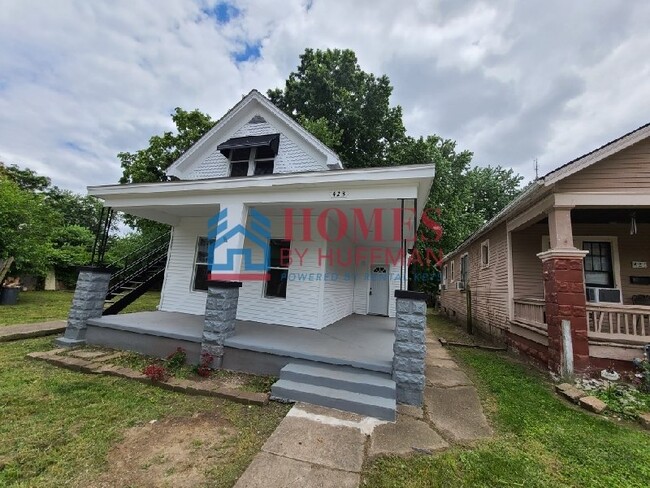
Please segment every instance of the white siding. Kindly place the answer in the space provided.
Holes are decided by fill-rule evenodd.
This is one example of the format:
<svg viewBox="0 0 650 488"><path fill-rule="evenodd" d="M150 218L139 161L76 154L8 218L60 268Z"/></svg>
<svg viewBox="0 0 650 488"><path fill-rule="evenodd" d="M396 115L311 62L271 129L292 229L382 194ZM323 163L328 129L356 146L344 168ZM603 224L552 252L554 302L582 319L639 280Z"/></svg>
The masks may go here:
<svg viewBox="0 0 650 488"><path fill-rule="evenodd" d="M280 133L280 138L278 154L275 159L274 168L274 173L286 173L312 171L322 171L328 169L324 161L318 161L306 153L302 148L269 122L255 123L250 123L245 124L231 136L234 137L255 136L269 134ZM202 161L195 164L186 174L183 179L193 180L220 177L225 177L229 175L229 166L228 159L215 148L213 152Z"/></svg>
<svg viewBox="0 0 650 488"><path fill-rule="evenodd" d="M201 291L192 291L192 283L194 268L194 260L197 240L197 236L206 235L207 219L191 218L181 219L181 223L173 228L172 237L161 298L160 310L181 312L199 315L203 315L205 310L206 293Z"/></svg>
<svg viewBox="0 0 650 488"><path fill-rule="evenodd" d="M346 237L339 241L327 243L327 247L322 252L328 257L324 259L325 270L327 279L324 283L323 306L323 317L322 326L326 326L339 320L353 313L354 282L354 267L346 265L348 260L354 260L354 244ZM328 235L337 235L335 222L331 220L328 223Z"/></svg>
<svg viewBox="0 0 650 488"><path fill-rule="evenodd" d="M355 271L354 296L353 305L353 310L355 314L360 314L364 315L367 314L369 287L367 272L368 274L369 271L367 262L360 262L356 264Z"/></svg>
<svg viewBox="0 0 650 488"><path fill-rule="evenodd" d="M240 292L237 319L244 320L316 329L321 328L321 308L323 283L322 278L324 271L323 263L319 263L317 248L324 246L323 242L316 241L306 242L298 238L302 233L301 225L297 222L294 228L294 239L291 243L293 261L289 268L289 280L287 285L286 299L264 297L264 289L265 283L258 281L244 282ZM281 217L271 217L271 228L272 238L284 238L284 223ZM252 244L254 262L261 260L261 250ZM295 253L296 248L302 255L304 250L308 249L301 263ZM250 245L246 241L245 246Z"/></svg>

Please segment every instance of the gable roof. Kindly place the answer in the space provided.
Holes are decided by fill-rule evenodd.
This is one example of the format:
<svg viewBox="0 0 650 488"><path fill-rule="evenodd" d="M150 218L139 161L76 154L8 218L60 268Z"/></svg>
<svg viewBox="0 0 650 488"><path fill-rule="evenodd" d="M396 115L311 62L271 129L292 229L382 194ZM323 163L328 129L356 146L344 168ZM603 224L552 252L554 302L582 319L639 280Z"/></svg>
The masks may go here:
<svg viewBox="0 0 650 488"><path fill-rule="evenodd" d="M343 169L343 165L337 154L328 147L283 111L276 106L267 98L258 91L253 89L225 114L212 128L177 159L167 170L167 174L178 177L183 173L182 168L192 156L214 140L219 131L253 102L257 102L268 111L277 117L307 143L316 150L325 156L328 167L335 169Z"/></svg>
<svg viewBox="0 0 650 488"><path fill-rule="evenodd" d="M454 255L463 248L476 240L505 220L533 203L545 194L552 192L552 186L564 179L592 165L645 139L650 137L650 122L603 145L598 148L568 162L551 171L534 181L517 197L505 207L494 217L466 239L452 251L445 255L445 259Z"/></svg>

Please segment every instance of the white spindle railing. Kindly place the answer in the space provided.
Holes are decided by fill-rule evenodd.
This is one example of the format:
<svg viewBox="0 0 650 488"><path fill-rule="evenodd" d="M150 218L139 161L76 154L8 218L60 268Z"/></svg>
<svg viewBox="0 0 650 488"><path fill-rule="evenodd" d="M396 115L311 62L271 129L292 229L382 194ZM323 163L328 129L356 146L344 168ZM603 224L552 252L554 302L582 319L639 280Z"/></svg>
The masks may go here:
<svg viewBox="0 0 650 488"><path fill-rule="evenodd" d="M622 339L629 341L644 343L650 342L650 306L601 304L587 304L587 312L588 332L590 337L614 341Z"/></svg>
<svg viewBox="0 0 650 488"><path fill-rule="evenodd" d="M529 298L514 299L514 316L516 321L539 328L546 329L545 310L545 302L543 299Z"/></svg>

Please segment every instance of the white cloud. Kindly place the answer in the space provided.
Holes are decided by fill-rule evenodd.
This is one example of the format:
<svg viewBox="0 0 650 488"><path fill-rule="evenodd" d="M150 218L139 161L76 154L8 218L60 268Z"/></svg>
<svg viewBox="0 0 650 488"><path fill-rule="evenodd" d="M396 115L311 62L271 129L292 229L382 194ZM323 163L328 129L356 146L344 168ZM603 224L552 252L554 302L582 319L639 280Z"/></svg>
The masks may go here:
<svg viewBox="0 0 650 488"><path fill-rule="evenodd" d="M355 50L364 69L389 76L395 88L393 100L403 106L408 131L414 135L435 133L458 140L460 148L474 150L476 163L510 165L530 177L533 159L537 157L545 171L646 122L650 106L649 70L650 34L645 24L650 8L645 2L569 3L555 0L545 2L426 0L404 3L385 0L351 2L315 0L307 10L308 1L267 2L259 0L235 0L226 23L204 13L214 7L215 1L159 1L127 0L112 2L3 0L0 23L0 160L29 166L52 177L61 186L81 191L86 185L116 182L121 173L116 153L145 147L150 136L170 128L173 107L198 108L217 118L252 88L264 90L281 85L305 48L348 47ZM233 53L243 53L247 45L262 55L254 61L235 64Z"/></svg>

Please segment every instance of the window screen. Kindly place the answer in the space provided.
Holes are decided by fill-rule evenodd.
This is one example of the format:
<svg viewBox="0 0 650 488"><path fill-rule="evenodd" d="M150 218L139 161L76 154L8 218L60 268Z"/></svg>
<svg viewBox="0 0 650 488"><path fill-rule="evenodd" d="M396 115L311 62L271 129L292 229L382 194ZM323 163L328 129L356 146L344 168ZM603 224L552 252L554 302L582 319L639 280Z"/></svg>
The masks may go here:
<svg viewBox="0 0 650 488"><path fill-rule="evenodd" d="M586 286L595 287L600 287L613 288L614 284L612 264L611 247L611 242L584 241L583 244L583 249L589 252L584 259L584 273Z"/></svg>

